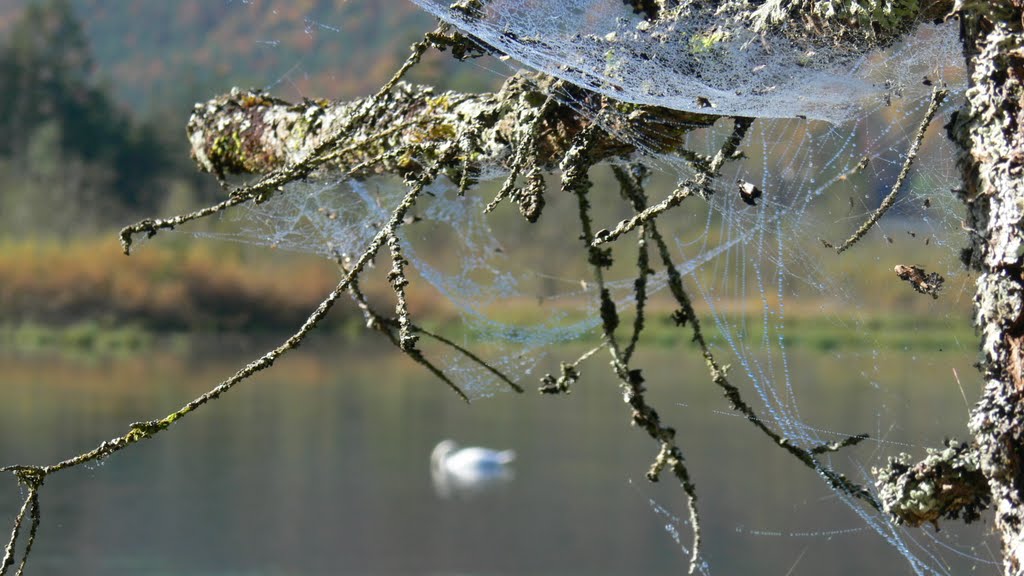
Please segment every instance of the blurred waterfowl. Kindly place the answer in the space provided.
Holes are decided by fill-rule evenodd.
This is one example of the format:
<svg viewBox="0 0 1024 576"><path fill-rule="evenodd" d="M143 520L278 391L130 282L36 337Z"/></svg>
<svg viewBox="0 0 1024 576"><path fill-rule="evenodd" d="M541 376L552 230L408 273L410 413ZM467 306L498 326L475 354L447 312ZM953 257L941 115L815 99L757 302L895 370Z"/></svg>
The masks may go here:
<svg viewBox="0 0 1024 576"><path fill-rule="evenodd" d="M513 450L496 450L479 447L460 448L454 440L446 439L437 444L431 453L431 475L435 489L439 496L446 498L453 496L470 496L496 485L506 483L515 477L510 465L517 457Z"/></svg>

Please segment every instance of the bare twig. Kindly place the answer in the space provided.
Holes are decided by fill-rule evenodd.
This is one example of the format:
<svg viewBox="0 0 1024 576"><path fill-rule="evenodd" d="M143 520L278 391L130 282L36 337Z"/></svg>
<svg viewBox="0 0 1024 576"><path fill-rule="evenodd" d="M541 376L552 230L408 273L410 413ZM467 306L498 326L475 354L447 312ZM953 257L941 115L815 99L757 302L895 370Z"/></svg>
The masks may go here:
<svg viewBox="0 0 1024 576"><path fill-rule="evenodd" d="M615 332L619 322L618 312L604 280L604 269L612 265L611 250L596 245L592 225L588 192L591 186L588 171L593 162L588 153L593 136L593 128L588 128L581 133L562 162L562 188L576 195L583 239L589 254L588 260L591 265L600 296L600 313L605 344L612 358L611 364L624 392L624 399L632 409L631 419L633 424L645 430L659 445L659 451L647 474L647 478L653 482L658 480L663 469L669 468L679 481L687 496L689 516L693 534L689 571L693 573L698 567L701 545L701 526L697 506L697 493L682 453L675 441L675 430L663 424L657 412L647 403L641 370L629 368L628 359L616 339ZM637 273L645 277L648 272L644 264ZM643 298L637 297L638 314L642 309ZM642 281L635 285L645 288L646 284Z"/></svg>
<svg viewBox="0 0 1024 576"><path fill-rule="evenodd" d="M711 194L710 183L718 175L726 161L735 158L739 146L753 122L753 118L735 117L732 132L705 170L700 170L697 175L681 184L661 202L648 207L628 219L623 220L611 230L602 230L597 232L592 243L596 246L613 241L622 235L631 231L641 224L651 221L662 213L680 204L695 193L705 196Z"/></svg>
<svg viewBox="0 0 1024 576"><path fill-rule="evenodd" d="M38 490L47 476L60 471L105 458L144 439L150 438L167 429L187 415L209 402L218 398L239 383L274 364L279 357L296 348L327 314L339 297L345 293L350 285L374 258L386 241L405 220L405 216L425 187L435 179L443 163L448 160L453 148L441 151L441 159L410 183L409 191L348 272L292 336L280 345L244 367L214 388L191 401L177 411L159 420L132 423L127 434L103 442L95 448L52 465L44 466L15 465L0 467L0 472L10 472L16 475L20 482L29 486L30 496L26 501L32 518L29 539L19 573L24 567L39 524L39 511ZM24 516L23 512L16 518L11 540L8 546L0 572L1 576L13 561L14 547Z"/></svg>
<svg viewBox="0 0 1024 576"><path fill-rule="evenodd" d="M910 170L919 150L927 129L942 102L949 92L945 89L935 86L932 93L930 103L919 126L913 142L897 178L890 191L880 205L862 225L845 241L841 245L836 246L822 239L823 246L834 249L838 253L844 252L862 238L881 218L895 203L899 191Z"/></svg>
<svg viewBox="0 0 1024 576"><path fill-rule="evenodd" d="M17 542L26 514L30 517L31 521L28 538L17 573L18 576L22 575L31 552L41 518L39 505L38 492L45 476L40 474L37 467L19 467L15 473L21 485L27 486L28 493L13 525L10 539L0 563L0 576L5 575L15 560Z"/></svg>
<svg viewBox="0 0 1024 576"><path fill-rule="evenodd" d="M396 319L383 317L373 309L359 287L358 278L354 278L348 289L349 294L363 313L366 320L367 327L384 334L386 338L404 354L417 363L424 367L452 389L461 398L468 403L469 399L465 392L438 367L429 360L417 349L413 347L403 349L401 337L400 322ZM335 251L335 260L341 270L347 274L342 256ZM415 326L410 322L409 326L415 330Z"/></svg>
<svg viewBox="0 0 1024 576"><path fill-rule="evenodd" d="M135 234L145 233L148 238L157 234L159 230L170 229L189 221L208 216L252 199L262 201L288 183L307 176L334 156L330 152L351 129L369 120L377 113L384 98L414 65L418 63L431 44L425 39L413 44L410 56L386 84L341 126L312 150L306 158L267 174L254 184L240 187L234 190L229 199L215 205L186 214L167 219L146 219L122 229L120 236L123 252L129 255ZM356 147L365 146L369 141L356 143ZM447 25L442 25L437 32L443 32ZM383 138L386 134L380 133L377 138Z"/></svg>
<svg viewBox="0 0 1024 576"><path fill-rule="evenodd" d="M17 540L24 520L32 503L33 491L29 492L14 521L10 539L6 548L4 556L0 564L0 576L6 574L9 567L14 564L16 551Z"/></svg>
<svg viewBox="0 0 1024 576"><path fill-rule="evenodd" d="M469 350L463 347L443 336L418 326L413 325L412 329L454 349L501 380L516 392L520 393L524 392L523 388L499 370Z"/></svg>
<svg viewBox="0 0 1024 576"><path fill-rule="evenodd" d="M29 489L29 494L28 498L31 502L30 511L31 523L28 538L16 576L23 576L38 530L41 518L38 490L38 487L33 487Z"/></svg>
<svg viewBox="0 0 1024 576"><path fill-rule="evenodd" d="M348 289L350 295L363 313L368 328L381 332L395 346L412 359L426 368L450 387L463 399L468 402L468 396L438 367L429 360L416 348L406 350L402 348L400 336L395 332L400 330L400 323L398 319L385 317L373 309L359 286L358 278L354 278ZM518 393L522 393L523 389L503 373L467 349L440 335L416 325L410 319L408 323L409 332L425 335L449 347L463 355L471 361L485 369ZM342 272L347 273L342 256L335 251L335 260Z"/></svg>

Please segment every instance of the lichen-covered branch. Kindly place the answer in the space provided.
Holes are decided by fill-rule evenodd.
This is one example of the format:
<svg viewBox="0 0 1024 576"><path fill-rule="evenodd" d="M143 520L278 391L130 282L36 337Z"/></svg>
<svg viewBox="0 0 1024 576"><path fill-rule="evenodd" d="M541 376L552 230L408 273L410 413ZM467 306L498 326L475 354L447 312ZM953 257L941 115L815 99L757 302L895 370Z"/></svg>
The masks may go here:
<svg viewBox="0 0 1024 576"><path fill-rule="evenodd" d="M929 449L927 458L913 465L909 455L903 454L890 459L885 467L872 470L884 509L897 523L917 527L929 522L937 529L939 519L962 519L968 523L978 519L981 511L988 507L990 497L986 480L981 471L978 455L971 444L948 440L944 449Z"/></svg>
<svg viewBox="0 0 1024 576"><path fill-rule="evenodd" d="M929 105L919 126L911 146L907 153L902 168L890 190L880 205L858 229L846 240L841 244L836 246L824 240L820 240L826 247L834 249L840 254L848 249L861 239L885 214L895 203L899 192L910 171L924 138L927 129L938 110L939 106L949 93L946 89L936 86L933 90Z"/></svg>
<svg viewBox="0 0 1024 576"><path fill-rule="evenodd" d="M611 367L619 380L624 399L632 410L631 423L644 431L658 443L659 450L647 474L649 481L658 481L663 470L669 469L680 483L688 497L688 509L693 536L689 572L695 572L699 564L702 534L697 505L697 492L682 452L675 440L676 430L664 424L658 414L646 400L644 378L640 369L631 368L629 358L620 345L615 334L620 317L604 280L604 270L612 265L611 249L594 245L594 234L590 212L589 191L592 185L587 172L595 161L590 152L596 130L588 129L581 133L562 163L562 190L576 195L583 239L588 255L588 261L592 268L599 293L603 340L611 356ZM641 314L644 299L638 297L636 313ZM639 276L646 276L649 272L645 266L638 270Z"/></svg>
<svg viewBox="0 0 1024 576"><path fill-rule="evenodd" d="M827 37L837 44L845 42L862 43L866 42L880 46L890 45L912 26L920 22L944 18L953 8L954 0L768 0L752 11L743 10L742 17L748 20L756 30L781 29L793 38L819 40ZM742 10L744 6L738 2L732 2Z"/></svg>
<svg viewBox="0 0 1024 576"><path fill-rule="evenodd" d="M446 138L465 140L464 147L445 169L459 183L466 164L488 173L506 173L513 164L520 142L535 141L537 166L544 171L555 168L576 136L592 122L575 109L549 97L554 80L539 74L520 73L510 78L497 93L469 94L454 92L435 93L432 88L399 83L378 106L373 122L350 127L345 137L323 156L326 168L348 172L386 151L407 149L422 142ZM287 165L303 162L342 126L346 126L354 113L365 108L367 101L335 102L316 99L291 104L260 92L236 90L195 107L187 129L194 160L201 169L218 175L235 174L264 174ZM713 123L717 117L658 108L610 104L629 111L630 129L649 134L645 141L652 150L666 152L676 149L688 131ZM352 176L363 177L375 174L403 175L418 169L418 159L400 155L388 162L368 165ZM634 146L602 131L596 137L592 154L601 160L635 154ZM577 90L579 100L594 100L598 97Z"/></svg>
<svg viewBox="0 0 1024 576"><path fill-rule="evenodd" d="M22 555L22 560L19 566L19 574L23 571L31 551L31 545L34 540L37 530L39 521L38 496L38 485L29 484L29 491L14 521L10 539L5 549L4 555L0 563L0 576L6 574L9 568L14 564L17 552L17 543L26 516L31 516L31 523L29 541Z"/></svg>
<svg viewBox="0 0 1024 576"><path fill-rule="evenodd" d="M844 43L868 43L879 46L887 45L896 40L913 25L923 21L942 19L953 9L954 0L770 0L753 4L745 0L723 0L714 4L718 13L743 21L755 31L780 30L795 40L821 42L824 38L837 45ZM668 24L687 18L694 9L706 3L701 0L622 0L650 21Z"/></svg>

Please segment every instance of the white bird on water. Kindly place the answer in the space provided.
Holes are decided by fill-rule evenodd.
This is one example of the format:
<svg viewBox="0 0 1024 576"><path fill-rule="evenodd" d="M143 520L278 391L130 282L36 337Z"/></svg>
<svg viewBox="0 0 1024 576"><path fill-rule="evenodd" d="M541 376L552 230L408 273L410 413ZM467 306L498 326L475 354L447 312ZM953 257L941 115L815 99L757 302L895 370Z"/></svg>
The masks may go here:
<svg viewBox="0 0 1024 576"><path fill-rule="evenodd" d="M431 453L431 474L435 489L441 497L447 498L453 495L468 496L478 493L492 486L510 481L515 475L509 466L516 458L514 450L495 450L479 447L459 448L458 444L450 439L438 443Z"/></svg>

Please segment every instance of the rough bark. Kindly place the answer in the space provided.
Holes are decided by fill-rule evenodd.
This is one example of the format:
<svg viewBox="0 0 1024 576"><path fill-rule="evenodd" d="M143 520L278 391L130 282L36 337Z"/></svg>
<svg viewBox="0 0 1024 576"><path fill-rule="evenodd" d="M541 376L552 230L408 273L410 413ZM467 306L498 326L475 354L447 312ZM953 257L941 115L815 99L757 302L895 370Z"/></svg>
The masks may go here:
<svg viewBox="0 0 1024 576"><path fill-rule="evenodd" d="M557 103L545 106L551 78L522 73L509 79L498 93L470 94L451 92L435 94L432 88L399 84L381 105L372 122L360 126L340 140L327 167L360 177L381 173L403 175L420 169L411 155L387 155L391 152L412 149L423 143L443 139L467 138L460 161L486 172L507 172L521 142L535 134L542 170L553 170L579 133L592 122L569 106ZM196 106L187 128L193 159L202 170L221 176L228 174L264 174L282 166L298 164L370 102L370 98L346 102L308 100L293 104L260 92L237 90ZM574 97L593 106L609 105L616 108L615 120L628 123L630 132L644 134L647 145L655 152L676 149L686 132L715 122L717 117L658 108L601 102L598 96L577 91ZM599 159L628 156L637 151L632 145L601 130L592 152Z"/></svg>
<svg viewBox="0 0 1024 576"><path fill-rule="evenodd" d="M1001 536L1005 575L1020 574L1024 563L1024 406L1022 402L1024 354L1024 244L1024 180L1020 177L1024 155L1021 125L1024 112L1024 38L1021 1L963 2L959 13L970 81L966 102L950 126L950 134L964 149L958 161L965 187L957 192L967 207L966 227L970 230L969 244L963 254L965 263L980 272L975 299L975 323L981 335L981 369L985 383L983 396L972 412L970 425L995 509L995 525Z"/></svg>

